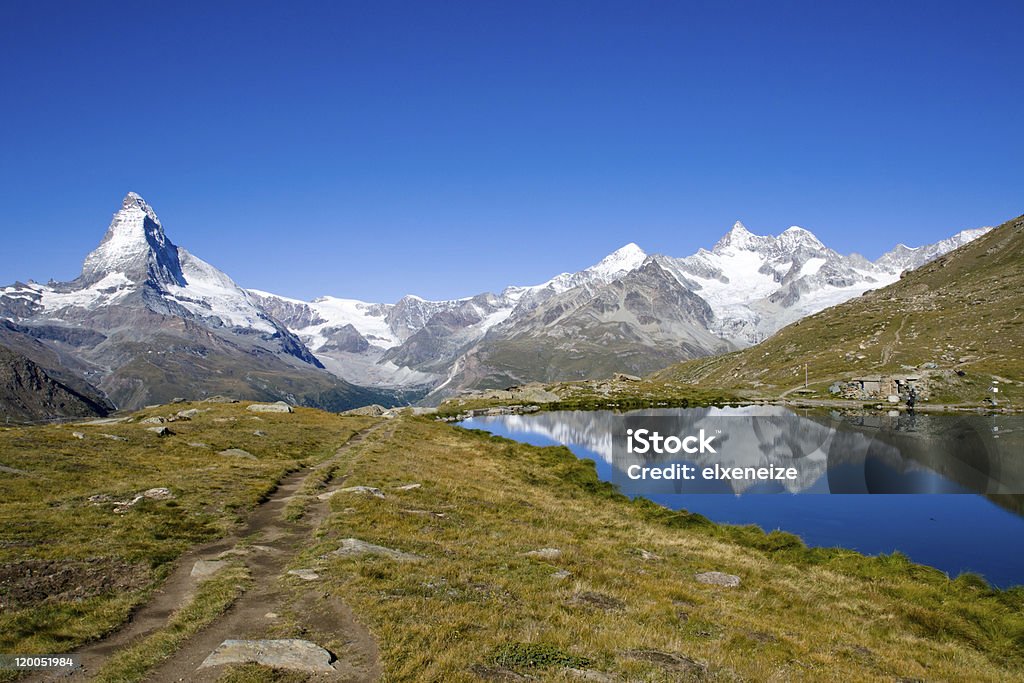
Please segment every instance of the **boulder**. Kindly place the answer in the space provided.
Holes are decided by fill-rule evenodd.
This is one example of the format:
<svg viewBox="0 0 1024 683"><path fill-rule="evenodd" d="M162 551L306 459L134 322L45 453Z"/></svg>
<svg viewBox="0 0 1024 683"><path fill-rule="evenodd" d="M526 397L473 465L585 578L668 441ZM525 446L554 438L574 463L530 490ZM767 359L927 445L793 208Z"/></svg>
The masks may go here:
<svg viewBox="0 0 1024 683"><path fill-rule="evenodd" d="M414 561L423 560L421 556L373 544L354 538L342 539L341 546L329 555L347 557L365 555L374 555L384 557L398 561Z"/></svg>
<svg viewBox="0 0 1024 683"><path fill-rule="evenodd" d="M153 432L159 437L164 437L173 435L173 433L168 427L164 426L153 427L147 428L147 431Z"/></svg>
<svg viewBox="0 0 1024 683"><path fill-rule="evenodd" d="M700 583L725 587L738 587L742 581L739 576L729 574L716 571L700 573L695 575L696 582Z"/></svg>
<svg viewBox="0 0 1024 683"><path fill-rule="evenodd" d="M282 401L278 401L278 402L266 404L267 403L255 403L248 406L247 410L254 412L269 413L290 413L294 412L292 406Z"/></svg>
<svg viewBox="0 0 1024 683"><path fill-rule="evenodd" d="M222 450L217 452L217 455L229 457L236 457L255 460L256 456L242 449L233 448Z"/></svg>
<svg viewBox="0 0 1024 683"><path fill-rule="evenodd" d="M380 417L388 410L379 404L373 404L349 410L341 413L342 415Z"/></svg>
<svg viewBox="0 0 1024 683"><path fill-rule="evenodd" d="M329 651L309 641L298 639L282 639L278 640L225 640L200 664L199 669L235 664L254 663L272 668L293 670L311 673L334 673L336 669L331 664L335 658Z"/></svg>
<svg viewBox="0 0 1024 683"><path fill-rule="evenodd" d="M224 560L207 560L199 559L195 563L189 575L194 578L205 579L212 576L227 564Z"/></svg>
<svg viewBox="0 0 1024 683"><path fill-rule="evenodd" d="M314 569L294 569L287 572L288 574L299 578L306 581L312 581L319 580L320 576Z"/></svg>
<svg viewBox="0 0 1024 683"><path fill-rule="evenodd" d="M623 373L614 373L614 380L621 381L638 382L642 381L640 377L634 375Z"/></svg>

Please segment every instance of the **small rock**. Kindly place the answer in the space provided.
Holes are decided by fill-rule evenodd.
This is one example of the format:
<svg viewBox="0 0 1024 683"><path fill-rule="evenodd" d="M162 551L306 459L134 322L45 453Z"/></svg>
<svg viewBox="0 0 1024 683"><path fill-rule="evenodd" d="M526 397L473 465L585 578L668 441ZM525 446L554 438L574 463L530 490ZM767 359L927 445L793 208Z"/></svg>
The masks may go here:
<svg viewBox="0 0 1024 683"><path fill-rule="evenodd" d="M203 442L189 442L188 445L195 448L209 449L212 447L208 444Z"/></svg>
<svg viewBox="0 0 1024 683"><path fill-rule="evenodd" d="M167 487L155 487L142 492L140 495L145 498L153 500L169 500L174 498L173 493Z"/></svg>
<svg viewBox="0 0 1024 683"><path fill-rule="evenodd" d="M269 612L264 615L265 618L273 620L279 618L278 614L274 612Z"/></svg>
<svg viewBox="0 0 1024 683"><path fill-rule="evenodd" d="M616 683L622 679L609 674L596 670L588 669L566 668L564 670L567 675L572 678L585 681L590 681L594 683Z"/></svg>
<svg viewBox="0 0 1024 683"><path fill-rule="evenodd" d="M129 440L124 437L116 435L103 433L99 435L102 437L111 440L123 442L127 442Z"/></svg>
<svg viewBox="0 0 1024 683"><path fill-rule="evenodd" d="M176 414L178 418L186 419L190 419L195 417L199 415L200 411L197 409L189 409L180 411Z"/></svg>
<svg viewBox="0 0 1024 683"><path fill-rule="evenodd" d="M190 573L190 577L204 579L212 576L227 564L224 560L205 560L201 559L196 561Z"/></svg>
<svg viewBox="0 0 1024 683"><path fill-rule="evenodd" d="M267 433L265 431L259 430L255 430L253 433L254 436L261 437L266 437Z"/></svg>
<svg viewBox="0 0 1024 683"><path fill-rule="evenodd" d="M352 493L366 495L370 495L381 499L385 498L384 493L378 488L366 486L355 486L338 489L338 493Z"/></svg>
<svg viewBox="0 0 1024 683"><path fill-rule="evenodd" d="M615 373L614 379L620 381L641 382L641 378L637 376L629 374L623 373Z"/></svg>
<svg viewBox="0 0 1024 683"><path fill-rule="evenodd" d="M395 487L394 486L394 490L401 491L407 491L416 489L421 488L422 484L418 483L409 484Z"/></svg>
<svg viewBox="0 0 1024 683"><path fill-rule="evenodd" d="M235 457L255 460L256 456L242 449L233 448L217 451L217 455L229 457Z"/></svg>
<svg viewBox="0 0 1024 683"><path fill-rule="evenodd" d="M298 639L282 639L280 640L226 640L211 653L200 665L200 669L234 664L255 663L272 668L296 670L311 673L335 673L335 669L330 664L336 659L329 651L309 641Z"/></svg>
<svg viewBox="0 0 1024 683"><path fill-rule="evenodd" d="M400 561L415 561L423 559L421 556L373 544L354 538L342 539L341 545L338 550L333 551L330 555L335 556L343 556L376 555Z"/></svg>
<svg viewBox="0 0 1024 683"><path fill-rule="evenodd" d="M553 578L559 581L566 580L572 577L572 573L564 569L560 569L555 572L552 575Z"/></svg>
<svg viewBox="0 0 1024 683"><path fill-rule="evenodd" d="M237 403L240 402L236 399L219 395L216 395L203 400L204 403Z"/></svg>
<svg viewBox="0 0 1024 683"><path fill-rule="evenodd" d="M85 438L85 434L81 432L75 431L76 432L72 432L72 436L77 439L82 440Z"/></svg>
<svg viewBox="0 0 1024 683"><path fill-rule="evenodd" d="M364 406L346 411L341 413L341 415L354 416L361 416L380 417L388 410L378 404L371 404L373 405Z"/></svg>
<svg viewBox="0 0 1024 683"><path fill-rule="evenodd" d="M696 581L703 584L714 585L725 587L736 587L740 585L741 581L739 576L724 573L715 571L710 572L700 573L695 575Z"/></svg>
<svg viewBox="0 0 1024 683"><path fill-rule="evenodd" d="M542 548L524 553L525 556L530 557L547 560L552 560L560 558L562 555L562 550L555 548Z"/></svg>
<svg viewBox="0 0 1024 683"><path fill-rule="evenodd" d="M153 416L140 420L139 424L162 424L168 421L164 418L159 416Z"/></svg>
<svg viewBox="0 0 1024 683"><path fill-rule="evenodd" d="M681 655L655 650L631 650L624 653L628 658L652 663L664 670L701 675L707 672L708 666L692 659Z"/></svg>
<svg viewBox="0 0 1024 683"><path fill-rule="evenodd" d="M247 409L252 412L273 413L290 413L294 412L292 406L282 401L268 404L260 403L255 403L248 406Z"/></svg>
<svg viewBox="0 0 1024 683"><path fill-rule="evenodd" d="M169 436L174 434L170 429L165 426L160 426L158 427L153 427L147 428L147 431L153 432L159 437L164 437Z"/></svg>
<svg viewBox="0 0 1024 683"><path fill-rule="evenodd" d="M297 569L293 570L289 570L287 573L306 581L313 581L321 579L319 575L315 570L310 569Z"/></svg>
<svg viewBox="0 0 1024 683"><path fill-rule="evenodd" d="M652 552L643 549L639 549L640 556L642 560L647 561L654 561L663 559L662 557Z"/></svg>

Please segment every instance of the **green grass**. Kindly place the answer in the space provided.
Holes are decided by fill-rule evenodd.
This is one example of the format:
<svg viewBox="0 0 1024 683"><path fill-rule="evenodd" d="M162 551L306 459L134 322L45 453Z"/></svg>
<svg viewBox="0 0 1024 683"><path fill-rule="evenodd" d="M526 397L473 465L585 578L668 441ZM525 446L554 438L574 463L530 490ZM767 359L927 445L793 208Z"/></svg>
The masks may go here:
<svg viewBox="0 0 1024 683"><path fill-rule="evenodd" d="M68 652L117 628L169 571L170 564L189 547L227 535L260 501L266 498L286 473L329 457L356 431L372 423L373 419L332 415L311 409L298 409L292 414L255 414L245 410L246 404L183 404L141 411L124 424L43 426L0 430L0 464L27 474L0 474L0 568L11 581L0 584L0 652L35 653ZM169 487L173 500L146 500L118 515L111 504L94 504L89 497L102 494L119 501L153 487ZM175 435L161 439L137 421L150 416L169 416L191 407L205 411L189 421L168 422ZM218 456L218 450L241 447L256 456L254 460ZM30 575L21 569L26 562L42 563L48 570ZM190 446L190 442L209 444L210 448ZM59 579L45 579L44 574L57 574ZM107 439L105 433L127 441Z"/></svg>
<svg viewBox="0 0 1024 683"><path fill-rule="evenodd" d="M808 549L793 535L712 524L701 516L667 510L644 500L630 501L596 476L593 466L562 448L538 448L419 419L402 419L392 437L374 435L348 462L348 484L388 488L415 480L422 488L389 494L384 500L358 496L331 499L334 512L315 545L298 561L317 566L331 593L341 595L378 637L386 680L469 681L508 670L552 680L571 680L565 667L595 669L630 680L673 681L699 676L711 680L891 680L902 677L936 680L1006 681L1024 678L1024 589L996 591L974 575L952 580L936 570L913 564L900 554L870 558L842 549ZM318 559L348 536L423 556L424 561L399 563L377 557ZM694 573L715 570L741 576L740 588L724 589L695 583ZM523 554L541 547L561 548L561 558L541 561ZM661 559L642 560L641 548ZM696 663L682 674L678 662Z"/></svg>

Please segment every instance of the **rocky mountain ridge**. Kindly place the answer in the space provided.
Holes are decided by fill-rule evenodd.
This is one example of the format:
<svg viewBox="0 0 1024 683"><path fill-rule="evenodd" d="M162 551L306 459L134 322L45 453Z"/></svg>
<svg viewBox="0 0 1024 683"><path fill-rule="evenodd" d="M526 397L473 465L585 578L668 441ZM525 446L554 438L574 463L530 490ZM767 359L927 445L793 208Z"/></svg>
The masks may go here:
<svg viewBox="0 0 1024 683"><path fill-rule="evenodd" d="M555 381L603 377L617 371L644 374L684 359L716 354L757 343L793 321L897 280L901 274L985 233L986 229L966 231L935 244L913 249L900 245L874 262L855 254L846 256L829 249L809 231L793 226L777 236L755 235L738 222L711 248L683 258L646 254L637 244L627 244L585 270L558 275L539 285L506 287L503 291L438 302L410 295L394 303L373 303L327 296L306 302L236 285L229 276L175 244L167 236L153 208L135 193L127 194L98 247L85 258L81 275L70 283L18 283L0 289L0 318L17 327L120 407L133 407L183 394L193 397L230 390L255 398L340 406L375 393L365 385L408 398L429 391L434 400L466 388L492 388L534 380ZM375 395L372 402L388 402L387 396Z"/></svg>

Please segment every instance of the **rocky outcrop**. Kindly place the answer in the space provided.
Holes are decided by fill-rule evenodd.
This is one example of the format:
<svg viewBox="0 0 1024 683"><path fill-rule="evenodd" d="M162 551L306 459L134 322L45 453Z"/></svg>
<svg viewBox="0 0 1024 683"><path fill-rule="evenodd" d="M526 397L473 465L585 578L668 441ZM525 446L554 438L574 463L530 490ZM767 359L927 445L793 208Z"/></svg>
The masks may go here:
<svg viewBox="0 0 1024 683"><path fill-rule="evenodd" d="M30 422L57 417L102 417L110 412L106 406L78 392L53 378L42 368L24 356L0 345L0 421Z"/></svg>

